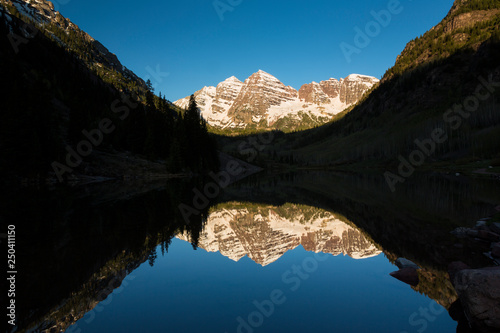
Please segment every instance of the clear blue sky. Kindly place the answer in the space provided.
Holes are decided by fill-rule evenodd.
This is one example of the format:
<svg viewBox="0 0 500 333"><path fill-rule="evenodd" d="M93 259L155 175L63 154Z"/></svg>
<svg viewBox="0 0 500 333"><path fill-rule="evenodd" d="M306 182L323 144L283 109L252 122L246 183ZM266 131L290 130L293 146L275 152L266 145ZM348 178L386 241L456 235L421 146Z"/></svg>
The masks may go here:
<svg viewBox="0 0 500 333"><path fill-rule="evenodd" d="M370 75L380 78L393 63L408 41L422 34L441 21L452 6L454 0L400 0L401 13L392 15L389 25L380 28L379 33L370 38L370 44L359 49L360 53L353 53L349 63L340 47L342 42L355 46L355 28L365 29L374 19L370 13L386 9L391 1L350 0L346 1L322 0L299 1L293 0L219 0L231 9L222 13L223 21L215 8L213 0L152 0L145 2L125 0L56 0L60 12L116 54L123 64L143 78L150 76L148 69L170 74L166 76L151 77L157 93L161 91L171 101L187 96L207 85L215 85L233 75L243 80L260 69L270 73L286 84L298 89L302 84L334 78L341 78L353 73Z"/></svg>

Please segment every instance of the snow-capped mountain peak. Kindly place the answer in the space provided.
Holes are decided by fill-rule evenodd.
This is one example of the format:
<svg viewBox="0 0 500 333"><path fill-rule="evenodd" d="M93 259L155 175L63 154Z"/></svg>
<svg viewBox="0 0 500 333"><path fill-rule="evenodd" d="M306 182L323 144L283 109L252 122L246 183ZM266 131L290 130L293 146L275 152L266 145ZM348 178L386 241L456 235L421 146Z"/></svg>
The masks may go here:
<svg viewBox="0 0 500 333"><path fill-rule="evenodd" d="M242 83L237 77L233 76L232 76L228 78L224 81L223 82L229 83L234 82L238 83Z"/></svg>
<svg viewBox="0 0 500 333"><path fill-rule="evenodd" d="M354 259L363 259L379 255L381 251L363 235L360 231L338 219L334 214L314 208L301 208L288 204L280 209L276 207L260 206L253 208L247 208L238 203L228 203L225 207L212 211L209 217L199 240L199 246L209 252L219 252L232 260L237 261L246 256L262 266L266 266L276 261L288 251L296 248L301 244L306 251L329 253L336 256L341 254L350 256ZM177 235L179 239L189 241L188 233ZM245 221L243 227L240 221Z"/></svg>
<svg viewBox="0 0 500 333"><path fill-rule="evenodd" d="M379 81L374 77L356 74L352 74L345 78L339 80L332 78L326 81L314 82L302 86L299 91L289 86L285 86L279 79L261 69L242 82L233 76L220 83L215 87L206 87L194 94L203 116L211 126L222 129L227 128L245 128L249 126L256 128L268 129L278 127L277 122L286 123L285 128L278 129L292 129L298 125L302 127L304 119L312 120L311 127L329 121L332 117L358 101L364 93ZM189 96L173 103L182 108L187 108L189 101Z"/></svg>

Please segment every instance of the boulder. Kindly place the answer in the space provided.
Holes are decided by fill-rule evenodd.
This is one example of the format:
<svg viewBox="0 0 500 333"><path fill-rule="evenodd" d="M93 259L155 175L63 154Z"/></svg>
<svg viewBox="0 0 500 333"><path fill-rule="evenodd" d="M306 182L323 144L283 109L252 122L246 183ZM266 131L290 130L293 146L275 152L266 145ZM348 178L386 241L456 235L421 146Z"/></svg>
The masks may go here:
<svg viewBox="0 0 500 333"><path fill-rule="evenodd" d="M500 234L500 223L492 223L489 227L491 231L493 231L495 233Z"/></svg>
<svg viewBox="0 0 500 333"><path fill-rule="evenodd" d="M420 267L411 261L407 259L403 258L398 258L395 263L398 268L400 269L409 268L413 268L417 270L421 268Z"/></svg>
<svg viewBox="0 0 500 333"><path fill-rule="evenodd" d="M500 331L500 267L493 267L495 268L473 269L462 270L454 275L453 283L462 303L465 312L470 323L474 326L486 332L496 332Z"/></svg>
<svg viewBox="0 0 500 333"><path fill-rule="evenodd" d="M419 283L419 278L418 273L416 269L411 267L407 267L394 272L390 273L391 276L403 282L412 286L417 286Z"/></svg>
<svg viewBox="0 0 500 333"><path fill-rule="evenodd" d="M458 261L456 262L452 262L448 267L448 272L450 277L450 281L453 282L455 276L459 271L470 269L470 267L466 264L462 262Z"/></svg>
<svg viewBox="0 0 500 333"><path fill-rule="evenodd" d="M482 250L487 251L491 248L491 241L486 240L479 238L473 238L472 241L475 247L481 248Z"/></svg>
<svg viewBox="0 0 500 333"><path fill-rule="evenodd" d="M469 228L461 227L459 227L452 231L451 234L452 234L458 238L466 238L468 236L468 232Z"/></svg>
<svg viewBox="0 0 500 333"><path fill-rule="evenodd" d="M478 331L471 328L468 321L462 306L460 299L459 299L453 303L450 307L448 311L450 316L453 320L457 322L457 327L456 332L459 333L477 333Z"/></svg>
<svg viewBox="0 0 500 333"><path fill-rule="evenodd" d="M462 304L461 303L460 298L453 303L451 305L449 309L448 310L450 316L453 320L458 322L463 320L466 319Z"/></svg>
<svg viewBox="0 0 500 333"><path fill-rule="evenodd" d="M477 221L476 226L476 228L482 227L487 225L487 222L483 220L479 220L481 221Z"/></svg>
<svg viewBox="0 0 500 333"><path fill-rule="evenodd" d="M489 227L486 225L481 225L483 226L478 226L474 228L479 231L482 230L487 231L491 231Z"/></svg>
<svg viewBox="0 0 500 333"><path fill-rule="evenodd" d="M477 237L484 240L488 241L495 242L500 240L500 236L497 234L489 231L483 230L479 230L478 233Z"/></svg>

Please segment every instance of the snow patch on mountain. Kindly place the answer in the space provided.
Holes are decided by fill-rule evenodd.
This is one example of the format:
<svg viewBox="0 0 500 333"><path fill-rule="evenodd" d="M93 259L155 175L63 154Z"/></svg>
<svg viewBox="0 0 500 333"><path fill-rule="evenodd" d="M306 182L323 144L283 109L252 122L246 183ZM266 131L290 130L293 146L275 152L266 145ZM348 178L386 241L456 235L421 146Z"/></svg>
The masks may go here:
<svg viewBox="0 0 500 333"><path fill-rule="evenodd" d="M266 266L277 260L287 252L302 245L306 251L329 253L333 255L347 255L355 259L363 259L379 255L381 251L364 237L361 232L343 222L327 211L319 211L312 214L308 212L307 216L301 209L289 208L286 216L279 213L277 207L260 207L250 212L247 208L239 207L237 208L223 208L211 212L199 240L199 246L209 252L218 252L234 261L238 261L246 256L262 266ZM188 233L177 235L177 238L189 241Z"/></svg>
<svg viewBox="0 0 500 333"><path fill-rule="evenodd" d="M303 118L304 114L320 118L331 119L331 117L337 114L346 108L346 104L341 102L338 98L328 104L320 105L312 103L306 103L300 100L289 101L283 103L278 106L273 106L269 109L267 119L268 124L272 126L277 121L285 117L290 117L298 120Z"/></svg>
<svg viewBox="0 0 500 333"><path fill-rule="evenodd" d="M243 82L233 76L220 83L215 87L205 87L194 94L202 115L211 126L222 129L229 128L245 128L249 125L265 123L265 127L272 128L275 123L281 119L286 118L299 123L306 118L310 118L320 122L327 122L334 116L354 104L370 89L380 81L368 75L352 74L344 79L337 80L332 78L326 81L316 82L303 85L299 91L290 86L286 86L274 76L260 69ZM185 97L173 103L182 108L187 108L189 103L189 97Z"/></svg>

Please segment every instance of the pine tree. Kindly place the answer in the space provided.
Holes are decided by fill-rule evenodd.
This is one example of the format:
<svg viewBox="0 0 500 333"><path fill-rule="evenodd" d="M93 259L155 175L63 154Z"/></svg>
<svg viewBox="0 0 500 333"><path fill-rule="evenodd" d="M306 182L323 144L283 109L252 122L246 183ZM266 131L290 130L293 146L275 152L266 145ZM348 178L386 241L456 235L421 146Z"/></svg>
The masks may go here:
<svg viewBox="0 0 500 333"><path fill-rule="evenodd" d="M192 169L197 170L201 169L200 160L201 154L199 145L201 137L200 132L201 132L200 123L200 114L194 95L191 95L189 106L184 115L184 128L188 144L188 148L185 152L185 159L188 164Z"/></svg>
<svg viewBox="0 0 500 333"><path fill-rule="evenodd" d="M148 79L146 83L147 90L146 93L146 105L151 108L154 108L155 106L155 97L153 93L154 91L154 89L150 80Z"/></svg>
<svg viewBox="0 0 500 333"><path fill-rule="evenodd" d="M148 91L153 92L154 92L154 89L152 83L150 79L149 78L146 82L146 87Z"/></svg>

